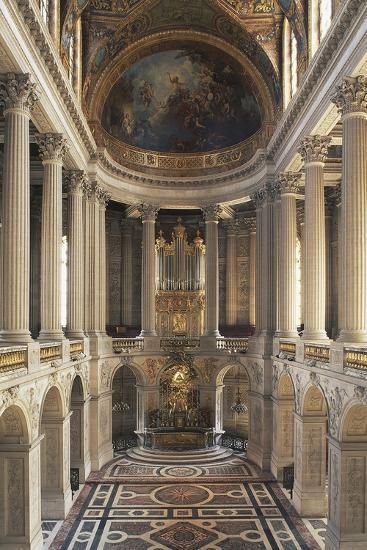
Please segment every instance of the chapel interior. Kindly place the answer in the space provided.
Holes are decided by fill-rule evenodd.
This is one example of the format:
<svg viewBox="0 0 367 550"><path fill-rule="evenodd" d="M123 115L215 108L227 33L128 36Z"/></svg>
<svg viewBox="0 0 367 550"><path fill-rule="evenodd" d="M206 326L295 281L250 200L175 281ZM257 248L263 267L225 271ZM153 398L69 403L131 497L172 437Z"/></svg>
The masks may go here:
<svg viewBox="0 0 367 550"><path fill-rule="evenodd" d="M367 2L360 0L3 0L0 4L0 548L4 550L120 550L367 549Z"/></svg>

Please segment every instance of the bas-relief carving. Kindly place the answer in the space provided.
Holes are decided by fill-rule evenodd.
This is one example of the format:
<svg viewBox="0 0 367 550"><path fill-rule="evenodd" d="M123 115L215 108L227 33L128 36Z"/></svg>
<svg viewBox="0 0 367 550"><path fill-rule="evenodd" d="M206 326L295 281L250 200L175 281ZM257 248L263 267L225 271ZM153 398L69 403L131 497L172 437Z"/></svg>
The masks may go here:
<svg viewBox="0 0 367 550"><path fill-rule="evenodd" d="M208 384L212 380L212 376L216 369L218 365L218 359L214 358L206 358L202 359L197 357L194 362L195 368L200 372L203 382Z"/></svg>
<svg viewBox="0 0 367 550"><path fill-rule="evenodd" d="M71 454L71 460L79 460L82 458L81 453L81 432L82 428L81 423L81 410L78 408L72 408L73 413L70 419L70 438L71 446L70 444Z"/></svg>
<svg viewBox="0 0 367 550"><path fill-rule="evenodd" d="M304 433L302 450L305 460L305 470L304 472L307 477L308 484L319 487L322 481L321 470L323 466L322 461L322 447L324 438L323 437L323 430L321 426L305 425L303 427Z"/></svg>
<svg viewBox="0 0 367 550"><path fill-rule="evenodd" d="M45 437L42 443L42 451L43 457L41 470L43 482L42 486L48 489L57 489L60 485L60 462L63 458L61 453L60 444L59 427L54 427L46 425L42 427Z"/></svg>
<svg viewBox="0 0 367 550"><path fill-rule="evenodd" d="M154 359L148 358L144 361L143 365L143 369L147 377L147 379L148 383L153 384L157 383L157 375L159 371L163 366L165 364L165 360L163 359Z"/></svg>
<svg viewBox="0 0 367 550"><path fill-rule="evenodd" d="M364 405L355 405L348 413L345 423L344 431L343 435L345 438L347 440L355 438L359 440L363 437L362 441L367 435L367 407Z"/></svg>
<svg viewBox="0 0 367 550"><path fill-rule="evenodd" d="M8 536L21 536L25 534L24 496L24 458L11 458L5 457L7 474L6 473L7 487L6 504L9 508L9 512L6 516L7 520L7 527L6 531Z"/></svg>
<svg viewBox="0 0 367 550"><path fill-rule="evenodd" d="M99 435L100 433L102 443L105 443L109 441L110 413L109 409L110 405L109 401L103 401L100 406L99 421Z"/></svg>
<svg viewBox="0 0 367 550"><path fill-rule="evenodd" d="M331 389L328 387L325 388L325 393L327 398L328 404L328 409L329 415L328 419L329 423L329 430L332 436L338 436L339 425L347 393L344 388L339 388L337 385L335 388Z"/></svg>
<svg viewBox="0 0 367 550"><path fill-rule="evenodd" d="M251 380L251 389L255 391L262 391L263 387L263 367L259 364L255 362L251 363L249 363L249 369Z"/></svg>
<svg viewBox="0 0 367 550"><path fill-rule="evenodd" d="M251 412L250 416L251 420L251 437L252 441L256 444L261 445L262 435L262 422L263 418L261 405L255 400L252 400L251 405Z"/></svg>
<svg viewBox="0 0 367 550"><path fill-rule="evenodd" d="M366 503L365 486L366 478L365 480L366 461L365 457L347 457L345 459L346 477L345 481L343 495L346 511L345 524L344 528L347 533L363 533L365 529L365 507Z"/></svg>
<svg viewBox="0 0 367 550"><path fill-rule="evenodd" d="M329 459L330 467L331 493L329 500L328 498L329 512L329 517L332 522L338 523L338 516L340 504L339 501L339 487L340 483L339 476L339 459L337 454L330 449L330 455Z"/></svg>

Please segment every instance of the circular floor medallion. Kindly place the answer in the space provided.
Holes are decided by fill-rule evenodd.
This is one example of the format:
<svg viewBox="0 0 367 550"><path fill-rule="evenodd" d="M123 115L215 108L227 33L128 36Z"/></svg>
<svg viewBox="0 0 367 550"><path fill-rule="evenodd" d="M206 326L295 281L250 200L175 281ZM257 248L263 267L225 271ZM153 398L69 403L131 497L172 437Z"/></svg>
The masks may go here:
<svg viewBox="0 0 367 550"><path fill-rule="evenodd" d="M176 485L159 488L154 492L153 498L158 502L164 504L169 504L179 506L202 504L207 501L210 497L209 491L208 491L203 487L195 485Z"/></svg>
<svg viewBox="0 0 367 550"><path fill-rule="evenodd" d="M192 477L198 477L202 473L201 469L196 467L173 466L171 467L167 467L163 468L160 472L162 476L167 477L173 478Z"/></svg>

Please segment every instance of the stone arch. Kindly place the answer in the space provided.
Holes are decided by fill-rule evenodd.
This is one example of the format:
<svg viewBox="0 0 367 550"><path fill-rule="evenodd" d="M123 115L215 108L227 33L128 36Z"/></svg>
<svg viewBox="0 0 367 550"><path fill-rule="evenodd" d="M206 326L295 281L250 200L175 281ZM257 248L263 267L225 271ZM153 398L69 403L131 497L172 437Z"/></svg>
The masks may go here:
<svg viewBox="0 0 367 550"><path fill-rule="evenodd" d="M362 443L367 443L367 404L352 402L346 409L341 422L340 431L341 441L345 442Z"/></svg>
<svg viewBox="0 0 367 550"><path fill-rule="evenodd" d="M223 384L224 378L228 371L232 368L237 366L244 369L246 373L248 379L249 389L251 389L251 378L247 365L237 360L233 360L226 363L227 364L221 366L216 376L216 385Z"/></svg>
<svg viewBox="0 0 367 550"><path fill-rule="evenodd" d="M273 399L273 423L272 438L271 471L278 481L283 480L284 468L292 465L294 461L294 421L295 399L295 391L293 381L290 374L283 370L279 378L276 395Z"/></svg>
<svg viewBox="0 0 367 550"><path fill-rule="evenodd" d="M28 413L22 403L16 402L7 406L0 416L0 547L35 548L42 547L41 517L39 503L40 446L38 439L31 447L31 433Z"/></svg>
<svg viewBox="0 0 367 550"><path fill-rule="evenodd" d="M232 412L230 408L236 399L239 391L241 399L247 406L249 409L249 402L250 380L247 370L242 363L238 362L226 370L226 371L223 377L222 405L223 409L223 430L240 436L247 440L248 439L249 421L249 411L240 415Z"/></svg>
<svg viewBox="0 0 367 550"><path fill-rule="evenodd" d="M113 380L115 376L117 371L121 368L128 367L134 374L136 378L137 384L142 385L146 384L145 375L142 366L135 362L131 362L127 363L122 360L122 361L116 364L113 368L111 372L109 383L109 389L112 391Z"/></svg>
<svg viewBox="0 0 367 550"><path fill-rule="evenodd" d="M86 399L86 392L82 376L77 373L73 378L71 386L69 400L71 416L70 417L70 466L74 473L77 470L79 481L83 483L91 470L90 461L89 438L89 400Z"/></svg>
<svg viewBox="0 0 367 550"><path fill-rule="evenodd" d="M65 409L64 395L57 384L48 387L44 394L41 410L40 425L40 432L44 436L41 445L41 475L42 519L56 519L65 518L71 506L72 498L70 484L70 416Z"/></svg>
<svg viewBox="0 0 367 550"><path fill-rule="evenodd" d="M294 434L295 442L294 448L295 458L295 475L293 500L296 510L303 516L309 516L317 514L325 515L327 502L326 495L327 457L328 449L327 439L328 427L328 411L326 399L321 387L310 382L306 385L301 402L301 414L295 414L295 430Z"/></svg>
<svg viewBox="0 0 367 550"><path fill-rule="evenodd" d="M111 409L112 442L115 450L120 450L126 447L137 429L138 416L139 412L139 400L142 398L141 383L143 379L141 370L135 364L120 364L115 368L111 377L111 388L112 392ZM129 406L127 410L122 409L122 405Z"/></svg>

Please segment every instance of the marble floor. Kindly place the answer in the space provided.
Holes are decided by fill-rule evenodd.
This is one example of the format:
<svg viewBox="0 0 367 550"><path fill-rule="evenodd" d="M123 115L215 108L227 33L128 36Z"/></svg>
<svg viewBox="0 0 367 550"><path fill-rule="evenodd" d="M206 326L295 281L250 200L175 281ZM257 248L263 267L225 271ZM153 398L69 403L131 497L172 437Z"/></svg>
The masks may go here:
<svg viewBox="0 0 367 550"><path fill-rule="evenodd" d="M268 476L263 475L240 455L233 456L224 463L212 465L156 466L132 463L123 454L99 472L90 476L66 520L45 538L45 548L52 550L96 550L100 549L145 550L245 550L277 549L286 550L318 550L323 548L325 520L317 518L302 520L294 511L279 485ZM45 528L51 529L51 522L45 522Z"/></svg>

